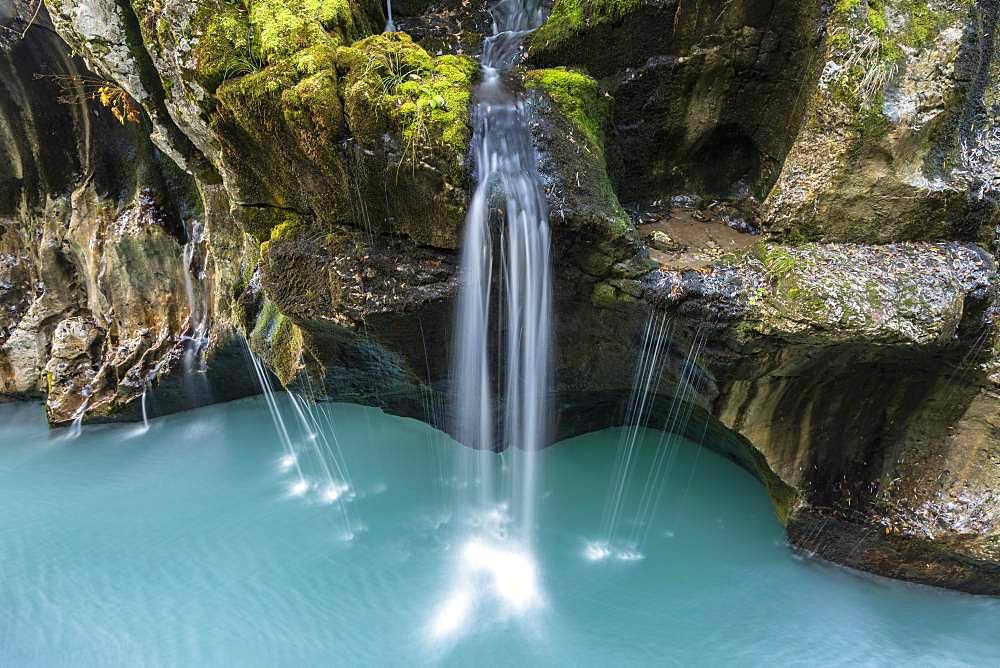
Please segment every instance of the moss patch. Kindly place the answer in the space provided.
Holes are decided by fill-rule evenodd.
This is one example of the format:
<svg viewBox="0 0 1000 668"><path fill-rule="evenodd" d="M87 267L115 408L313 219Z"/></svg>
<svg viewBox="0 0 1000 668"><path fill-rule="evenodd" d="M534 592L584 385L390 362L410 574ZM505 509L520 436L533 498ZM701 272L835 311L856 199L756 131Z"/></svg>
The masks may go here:
<svg viewBox="0 0 1000 668"><path fill-rule="evenodd" d="M645 0L555 0L547 20L530 38L531 44L545 44L561 42L599 24L620 19L637 7L643 4Z"/></svg>
<svg viewBox="0 0 1000 668"><path fill-rule="evenodd" d="M348 43L360 35L372 31L357 3L347 0L248 0L248 18L256 36L254 51L256 56L268 62L272 62L308 47L319 45L336 46Z"/></svg>
<svg viewBox="0 0 1000 668"><path fill-rule="evenodd" d="M279 239L284 235L291 231L301 224L301 216L293 211L268 207L241 207L238 214L238 218L246 232L252 236L261 246L261 251L265 251L270 241Z"/></svg>
<svg viewBox="0 0 1000 668"><path fill-rule="evenodd" d="M545 91L562 113L586 139L591 149L599 152L603 160L605 141L604 126L610 114L610 103L608 98L600 92L596 81L583 73L561 67L548 69L533 70L526 73L524 79L525 86L529 88L539 88Z"/></svg>
<svg viewBox="0 0 1000 668"><path fill-rule="evenodd" d="M263 63L253 50L252 31L247 14L241 5L222 2L202 4L192 22L200 36L195 43L196 77L201 85L213 92L222 81L251 73L262 68Z"/></svg>
<svg viewBox="0 0 1000 668"><path fill-rule="evenodd" d="M301 357L304 345L302 330L291 321L288 317L281 313L273 302L266 300L259 314L250 338L252 348L257 352L283 385L287 386L293 381L299 370Z"/></svg>
<svg viewBox="0 0 1000 668"><path fill-rule="evenodd" d="M444 155L455 176L461 170L470 134L469 113L472 80L479 68L469 57L448 55L433 57L403 33L373 35L341 51L341 62L348 68L343 94L346 114L355 137L363 144L375 143L388 130L404 140L406 157L415 163L425 158L427 153Z"/></svg>

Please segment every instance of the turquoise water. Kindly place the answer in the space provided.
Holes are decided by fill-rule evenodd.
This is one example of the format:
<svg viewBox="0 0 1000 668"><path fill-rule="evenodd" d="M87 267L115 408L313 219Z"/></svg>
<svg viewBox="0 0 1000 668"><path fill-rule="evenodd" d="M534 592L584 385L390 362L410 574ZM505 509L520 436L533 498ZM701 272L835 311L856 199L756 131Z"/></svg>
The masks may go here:
<svg viewBox="0 0 1000 668"><path fill-rule="evenodd" d="M453 500L461 496L447 479L456 445L424 425L357 406L335 406L331 415L353 486L349 502L326 504L313 494L289 495L290 478L278 464L282 451L262 399L250 399L159 419L145 433L133 426L88 427L76 441L47 431L39 406L0 405L0 659L1 666L296 666L305 665L606 666L643 665L997 665L1000 660L1000 601L875 579L793 555L758 483L738 467L692 443L680 449L641 559L592 561L584 555L599 526L618 434L614 429L563 442L541 455L536 547L532 556L456 519Z"/></svg>

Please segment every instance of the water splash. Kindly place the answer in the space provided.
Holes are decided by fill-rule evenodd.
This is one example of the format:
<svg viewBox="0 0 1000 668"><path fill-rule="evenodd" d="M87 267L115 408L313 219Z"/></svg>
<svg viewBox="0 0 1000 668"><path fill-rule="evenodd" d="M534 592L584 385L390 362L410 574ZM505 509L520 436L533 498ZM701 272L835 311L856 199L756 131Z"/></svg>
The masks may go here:
<svg viewBox="0 0 1000 668"><path fill-rule="evenodd" d="M505 503L495 507L478 511L469 518L471 534L462 541L450 570L452 575L452 584L432 612L427 629L428 638L434 643L453 641L465 633L478 616L495 624L508 618L521 617L544 607L545 601L535 557L529 545L507 534L507 527L512 521Z"/></svg>

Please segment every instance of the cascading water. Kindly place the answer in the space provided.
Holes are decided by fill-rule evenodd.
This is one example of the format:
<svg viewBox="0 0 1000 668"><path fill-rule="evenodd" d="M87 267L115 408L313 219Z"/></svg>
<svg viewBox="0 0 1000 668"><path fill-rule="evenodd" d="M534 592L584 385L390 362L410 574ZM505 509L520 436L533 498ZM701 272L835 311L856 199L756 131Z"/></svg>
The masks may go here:
<svg viewBox="0 0 1000 668"><path fill-rule="evenodd" d="M493 242L490 225L492 213L502 204L504 227L502 234L503 338L501 354L506 360L502 402L505 407L502 440L504 448L518 447L523 453L512 486L511 500L517 512L523 537L531 534L535 499L535 451L544 445L547 391L550 377L551 289L548 214L524 106L506 87L502 78L520 56L523 37L542 22L543 15L537 4L528 0L503 0L492 7L493 35L485 40L481 63L481 81L475 92L473 144L476 164L476 185L467 216L462 253L462 281L456 324L457 347L453 369L457 436L476 453L461 476L480 488L479 502L484 509L496 500L498 482L496 473L494 397L489 354L491 302L494 284Z"/></svg>
<svg viewBox="0 0 1000 668"><path fill-rule="evenodd" d="M599 561L613 557L620 560L642 559L642 548L647 539L658 507L665 490L673 462L694 408L693 395L703 389L698 360L706 339L707 328L699 327L695 332L686 356L679 369L680 374L651 463L645 470L645 481L636 500L629 499L628 490L633 489L641 472L636 466L642 446L642 433L648 426L662 377L669 361L669 352L673 342L671 322L667 315L653 312L648 320L636 367L633 389L626 410L624 425L611 475L602 518L601 539L588 543L584 554L589 560ZM621 525L626 518L629 528L626 534Z"/></svg>
<svg viewBox="0 0 1000 668"><path fill-rule="evenodd" d="M204 350L208 342L208 317L204 292L200 285L205 273L195 265L196 255L204 238L203 222L195 219L185 225L188 240L183 247L184 276L185 292L189 309L189 333L181 337L185 344L185 350L183 358L183 368L189 380L191 372L204 371ZM199 283L196 290L196 279Z"/></svg>
<svg viewBox="0 0 1000 668"><path fill-rule="evenodd" d="M337 504L344 522L344 537L349 540L353 538L355 533L346 505L353 495L348 469L333 427L332 418L324 408L306 400L292 392L284 393L291 405L299 433L298 438L293 440L292 431L284 416L264 365L253 352L248 341L244 339L245 349L255 373L284 452L279 464L282 472L294 472L295 477L288 490L291 496L300 497L315 490L321 504ZM313 469L307 473L306 467L312 462ZM321 423L319 416L323 416L325 424ZM299 456L303 449L306 456Z"/></svg>
<svg viewBox="0 0 1000 668"><path fill-rule="evenodd" d="M467 215L462 253L462 278L456 323L453 377L456 418L455 433L468 448L459 448L458 485L479 489L471 517L475 530L457 553L452 588L434 612L427 630L435 643L457 636L470 618L483 613L485 591L500 614L525 613L542 602L532 547L535 503L536 453L546 441L547 393L550 378L551 292L549 233L545 198L523 104L504 85L503 76L517 61L524 36L541 23L542 11L530 0L502 0L492 7L493 33L484 43L481 65L481 81L475 92L473 143L476 163L476 186ZM491 379L490 348L494 272L500 274L504 296L497 344L506 360L504 381ZM493 383L503 387L504 420L501 447L512 452L513 471L501 481L504 459L496 456ZM491 213L503 210L501 271L494 271ZM516 531L515 541L506 541L508 525Z"/></svg>
<svg viewBox="0 0 1000 668"><path fill-rule="evenodd" d="M387 16L387 20L384 31L387 32L396 32L396 26L393 19L392 6L392 0L386 0Z"/></svg>

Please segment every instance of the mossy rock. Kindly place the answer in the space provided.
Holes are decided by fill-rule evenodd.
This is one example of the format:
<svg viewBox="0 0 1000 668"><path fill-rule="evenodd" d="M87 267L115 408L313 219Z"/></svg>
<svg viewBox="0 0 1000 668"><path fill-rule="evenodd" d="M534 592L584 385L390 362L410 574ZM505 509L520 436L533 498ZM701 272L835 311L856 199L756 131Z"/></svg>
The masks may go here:
<svg viewBox="0 0 1000 668"><path fill-rule="evenodd" d="M313 213L320 223L329 225L349 218L348 183L343 159L336 146L346 135L342 109L337 92L336 49L327 44L307 48L251 74L223 83L217 91L217 107L211 126L222 143L225 166L234 195L241 204L294 210L303 213Z"/></svg>
<svg viewBox="0 0 1000 668"><path fill-rule="evenodd" d="M337 46L347 44L374 31L376 27L361 3L350 0L247 0L248 18L256 37L253 45L254 53L257 57L270 63L279 60L305 48L318 45Z"/></svg>
<svg viewBox="0 0 1000 668"><path fill-rule="evenodd" d="M215 2L203 2L192 19L193 31L197 38L194 49L195 80L209 91L214 91L224 80L249 74L262 68L264 64L253 48L253 34L247 13L241 6L219 0Z"/></svg>
<svg viewBox="0 0 1000 668"><path fill-rule="evenodd" d="M249 338L252 348L275 374L283 386L289 386L298 374L301 367L302 355L304 346L302 330L283 314L273 302L265 300Z"/></svg>
<svg viewBox="0 0 1000 668"><path fill-rule="evenodd" d="M983 31L987 15L972 2L935 3L924 0L839 0L829 21L823 79L813 92L802 127L762 211L762 223L772 237L799 243L806 241L835 241L869 243L979 239L996 214L992 158L987 157L992 122L985 115L972 121L968 110L982 107L996 85L974 74L983 68L981 51L992 38Z"/></svg>
<svg viewBox="0 0 1000 668"><path fill-rule="evenodd" d="M633 253L630 237L634 235L634 227L620 203L610 180L605 159L605 145L613 101L601 90L594 79L579 71L563 68L529 70L524 77L528 103L532 105L536 122L530 127L540 154L539 169L545 185L553 234L553 249L557 262L571 262L588 276L598 277L606 275L613 265Z"/></svg>
<svg viewBox="0 0 1000 668"><path fill-rule="evenodd" d="M563 67L528 71L524 77L525 87L542 89L551 99L565 118L569 120L587 142L590 148L598 153L600 158L604 158L605 129L610 116L611 102L607 96L601 93L595 80L584 73Z"/></svg>
<svg viewBox="0 0 1000 668"><path fill-rule="evenodd" d="M465 213L469 175L467 160L471 130L469 114L472 84L479 67L469 57L448 55L433 57L403 33L375 35L340 51L340 63L344 72L341 90L346 118L352 137L351 173L368 175L357 183L356 198L365 203L367 224L391 232L402 233L423 244L444 248L457 248Z"/></svg>
<svg viewBox="0 0 1000 668"><path fill-rule="evenodd" d="M825 19L823 1L779 0L772 3L736 2L668 2L657 0L556 0L547 22L528 38L528 62L532 67L573 66L595 78L614 99L614 129L606 148L610 175L619 197L628 202L652 201L681 193L695 193L714 198L764 198L779 174L783 155L794 140L800 116L800 92L817 78L822 65L816 29Z"/></svg>
<svg viewBox="0 0 1000 668"><path fill-rule="evenodd" d="M647 0L555 0L546 22L531 35L528 40L529 49L535 57L547 58L549 54L556 54L576 51L580 45L576 44L589 32L609 24L618 23L644 6L658 4ZM601 58L600 54L608 49L592 48L594 57Z"/></svg>
<svg viewBox="0 0 1000 668"><path fill-rule="evenodd" d="M354 137L363 145L374 145L386 131L402 138L406 159L413 163L430 158L441 164L452 178L460 176L470 135L469 110L472 80L479 68L471 58L449 55L433 57L402 32L370 36L342 52L342 61L347 70L343 92L345 109Z"/></svg>

